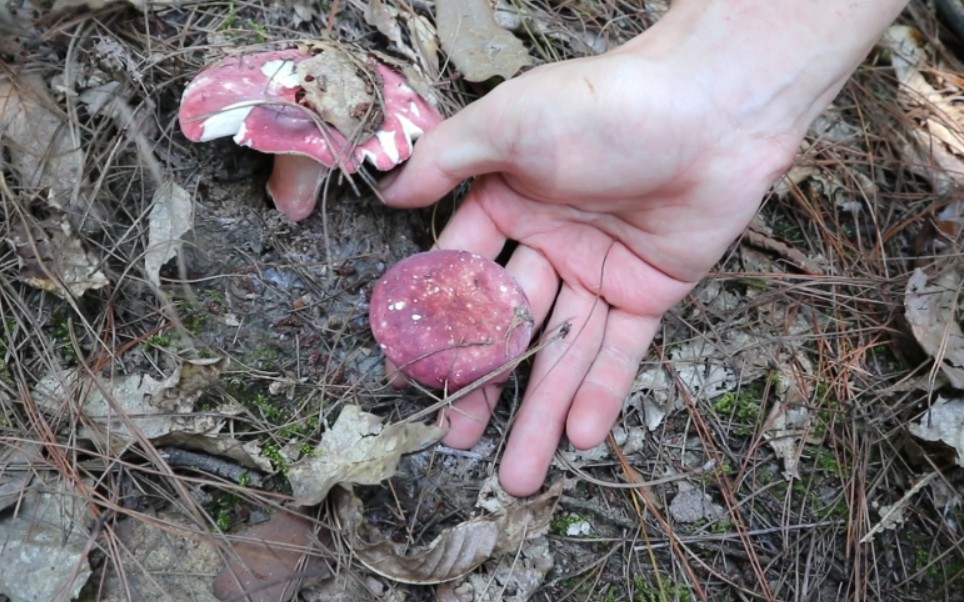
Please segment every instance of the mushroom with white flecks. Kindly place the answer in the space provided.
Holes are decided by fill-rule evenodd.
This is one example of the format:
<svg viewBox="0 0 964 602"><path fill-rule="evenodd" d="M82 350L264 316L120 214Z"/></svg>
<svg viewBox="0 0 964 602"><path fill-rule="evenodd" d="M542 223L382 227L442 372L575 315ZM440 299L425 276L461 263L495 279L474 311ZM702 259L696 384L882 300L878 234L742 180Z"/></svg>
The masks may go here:
<svg viewBox="0 0 964 602"><path fill-rule="evenodd" d="M201 71L184 90L179 113L180 128L189 140L201 142L231 135L237 144L275 155L275 164L266 188L279 210L296 222L308 216L314 208L323 183L332 167L353 174L365 160L383 172L397 166L411 155L414 139L443 120L439 111L414 90L397 70L372 57L360 58L343 49L317 44L225 58Z"/></svg>
<svg viewBox="0 0 964 602"><path fill-rule="evenodd" d="M427 386L455 391L500 368L508 367L525 352L531 339L534 326L529 302L522 288L506 270L491 260L466 251L435 250L414 255L401 261L388 270L376 284L370 301L370 323L374 337L390 361L409 377ZM496 381L509 376L507 369Z"/></svg>

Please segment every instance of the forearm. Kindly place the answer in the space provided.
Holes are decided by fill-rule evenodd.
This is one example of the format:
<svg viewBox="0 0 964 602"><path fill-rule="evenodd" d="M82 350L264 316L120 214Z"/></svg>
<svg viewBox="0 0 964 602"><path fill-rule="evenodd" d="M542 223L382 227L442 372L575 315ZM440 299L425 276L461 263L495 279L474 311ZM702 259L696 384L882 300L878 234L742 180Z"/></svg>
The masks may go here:
<svg viewBox="0 0 964 602"><path fill-rule="evenodd" d="M802 136L811 121L831 102L850 75L906 4L906 0L676 0L668 14L648 32L632 43L638 45L663 44L666 51L690 56L679 57L684 65L709 64L710 71L693 75L707 77L722 105L729 106L736 121L757 120L762 129L787 128Z"/></svg>

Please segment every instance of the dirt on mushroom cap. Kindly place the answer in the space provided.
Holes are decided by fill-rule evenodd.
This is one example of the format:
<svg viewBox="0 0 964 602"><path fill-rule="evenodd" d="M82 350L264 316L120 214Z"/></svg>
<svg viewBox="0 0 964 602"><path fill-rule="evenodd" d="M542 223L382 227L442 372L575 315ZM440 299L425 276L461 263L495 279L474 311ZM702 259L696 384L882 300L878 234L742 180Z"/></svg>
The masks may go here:
<svg viewBox="0 0 964 602"><path fill-rule="evenodd" d="M396 264L379 281L372 294L370 317L373 334L388 358L408 376L427 386L456 390L484 376L522 354L530 342L534 326L527 297L517 282L500 266L487 258L465 251L437 250L414 255Z"/></svg>

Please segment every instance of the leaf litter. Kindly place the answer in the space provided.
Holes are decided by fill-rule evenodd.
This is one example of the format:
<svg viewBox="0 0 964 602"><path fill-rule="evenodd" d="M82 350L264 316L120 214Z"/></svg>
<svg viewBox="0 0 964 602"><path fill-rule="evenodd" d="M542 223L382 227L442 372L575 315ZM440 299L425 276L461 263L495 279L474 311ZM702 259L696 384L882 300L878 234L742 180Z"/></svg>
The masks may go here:
<svg viewBox="0 0 964 602"><path fill-rule="evenodd" d="M159 186L153 197L148 223L149 227L148 246L145 252L144 264L148 280L156 286L160 286L160 270L163 265L178 254L183 244L182 236L193 228L194 215L193 202L189 194L180 186L172 181L168 181Z"/></svg>
<svg viewBox="0 0 964 602"><path fill-rule="evenodd" d="M542 494L526 499L512 500L488 514L467 520L444 530L429 543L423 546L411 546L390 541L373 526L366 522L361 500L348 489L340 488L334 492L334 511L342 529L350 535L350 545L358 560L372 572L402 583L421 584L437 584L456 580L469 574L490 559L517 552L525 541L545 535L562 491L562 483L558 482Z"/></svg>
<svg viewBox="0 0 964 602"><path fill-rule="evenodd" d="M436 0L436 20L441 47L465 79L472 82L481 82L497 76L507 80L533 61L522 41L497 23L490 3L486 0Z"/></svg>
<svg viewBox="0 0 964 602"><path fill-rule="evenodd" d="M73 490L72 484L58 475L46 478L42 483L26 491L12 510L0 515L0 593L5 595L13 602L35 602L72 599L77 597L92 571L87 559L92 521L85 499Z"/></svg>
<svg viewBox="0 0 964 602"><path fill-rule="evenodd" d="M271 463L261 455L261 449L257 442L240 442L230 435L221 432L229 417L240 415L246 410L234 402L225 402L210 410L200 411L195 407L199 400L228 365L224 358L184 360L165 378L157 379L149 375L115 376L111 378L93 376L81 369L62 370L44 376L33 390L34 402L53 416L75 407L85 417L78 430L79 437L93 442L103 449L122 451L142 437L159 445L176 445L230 458L247 467L270 471Z"/></svg>
<svg viewBox="0 0 964 602"><path fill-rule="evenodd" d="M952 386L959 390L964 390L964 333L961 328L961 320L964 316L964 296L962 292L962 277L960 272L950 270L931 278L922 268L916 268L908 279L904 301L905 316L918 343L927 354L934 359L940 372Z"/></svg>
<svg viewBox="0 0 964 602"><path fill-rule="evenodd" d="M313 506L325 499L333 486L340 484L354 484L371 485L379 483L394 475L403 454L415 452L437 442L446 431L437 426L414 423L398 423L386 426L378 416L362 411L356 406L350 405L344 408L333 425L324 432L318 446L289 468L288 475L297 504L301 506Z"/></svg>
<svg viewBox="0 0 964 602"><path fill-rule="evenodd" d="M924 441L939 442L950 447L954 452L957 465L964 467L964 398L947 398L939 396L919 420L910 424L910 433Z"/></svg>

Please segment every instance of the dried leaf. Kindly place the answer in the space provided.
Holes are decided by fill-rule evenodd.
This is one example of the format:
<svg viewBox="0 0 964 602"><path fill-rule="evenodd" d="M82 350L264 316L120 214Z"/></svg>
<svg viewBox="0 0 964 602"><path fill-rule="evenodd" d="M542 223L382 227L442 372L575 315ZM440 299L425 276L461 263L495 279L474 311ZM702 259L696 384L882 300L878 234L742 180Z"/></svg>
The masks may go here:
<svg viewBox="0 0 964 602"><path fill-rule="evenodd" d="M779 378L775 379L776 397L765 424L763 435L775 453L782 461L784 468L784 477L788 480L799 478L799 461L806 443L819 443L814 437L813 413L809 406L810 392L808 384L812 378L813 368L809 360L803 354L796 354L790 362L783 360L777 369Z"/></svg>
<svg viewBox="0 0 964 602"><path fill-rule="evenodd" d="M956 461L959 466L964 466L964 398L950 399L938 397L931 407L922 417L919 422L909 424L909 430L913 435L925 441L940 442L952 447L956 452Z"/></svg>
<svg viewBox="0 0 964 602"><path fill-rule="evenodd" d="M436 0L436 23L442 47L452 62L467 81L480 82L496 76L509 79L524 67L531 64L532 60L523 44L519 39L496 23L491 6L487 0Z"/></svg>
<svg viewBox="0 0 964 602"><path fill-rule="evenodd" d="M587 28L559 27L557 18L545 10L540 9L531 4L525 5L508 0L498 0L494 5L494 17L498 25L512 32L521 33L531 38L544 37L559 41L567 45L574 55L581 56L604 53L613 45L619 44Z"/></svg>
<svg viewBox="0 0 964 602"><path fill-rule="evenodd" d="M21 185L28 189L47 190L47 199L54 207L65 208L69 205L70 196L83 182L84 157L78 141L71 135L71 129L62 115L52 109L57 106L46 91L44 84L39 77L25 76L14 79L0 78L0 143L8 150L13 167L19 176Z"/></svg>
<svg viewBox="0 0 964 602"><path fill-rule="evenodd" d="M922 107L925 116L917 126L910 128L910 138L900 149L906 164L920 174L930 179L938 193L945 194L964 183L964 138L960 137L958 125L964 118L955 96L946 97L929 83L921 71L926 59L923 36L914 28L900 25L890 27L881 40L881 44L890 50L892 66L899 82L898 99L905 107L919 113Z"/></svg>
<svg viewBox="0 0 964 602"><path fill-rule="evenodd" d="M161 512L154 522L135 517L121 520L116 528L116 534L123 545L119 546L117 562L105 562L103 581L86 602L105 602L149 601L154 602L215 602L216 598L211 592L211 577L223 564L223 556L216 545L217 537L210 534L198 534L196 527L175 512ZM122 567L123 573L119 575L116 567Z"/></svg>
<svg viewBox="0 0 964 602"><path fill-rule="evenodd" d="M903 513L903 505L894 504L892 505L882 505L876 509L881 520L879 524L881 529L888 530L897 530L906 520Z"/></svg>
<svg viewBox="0 0 964 602"><path fill-rule="evenodd" d="M0 511L21 500L25 494L34 476L33 463L43 447L38 443L25 441L9 440L7 442L0 444Z"/></svg>
<svg viewBox="0 0 964 602"><path fill-rule="evenodd" d="M348 490L341 488L333 490L335 512L343 529L351 540L351 548L360 562L370 570L384 577L405 583L420 584L436 584L460 578L477 568L492 557L516 552L525 540L545 535L562 490L562 482L557 482L544 494L525 500L518 500L496 514L474 518L444 530L431 542L424 546L413 546L394 543L386 539L373 527L365 523L362 510L362 502Z"/></svg>
<svg viewBox="0 0 964 602"><path fill-rule="evenodd" d="M398 423L385 427L379 417L363 412L356 406L345 406L334 425L323 434L320 443L309 456L289 467L288 478L298 505L312 506L324 500L331 488L340 483L376 484L394 475L402 455L417 451L438 441L446 431L436 426L413 423Z"/></svg>
<svg viewBox="0 0 964 602"><path fill-rule="evenodd" d="M505 555L497 561L487 562L478 569L467 575L464 579L439 584L436 589L437 602L526 602L537 599L536 594L544 589L547 574L554 568L554 559L548 537L543 536L525 541L517 552Z"/></svg>
<svg viewBox="0 0 964 602"><path fill-rule="evenodd" d="M905 521L903 510L917 493L929 483L934 482L939 473L935 471L926 475L920 479L893 504L881 505L876 502L872 503L877 508L880 519L861 539L858 543L863 544L873 540L879 533L885 530L895 530Z"/></svg>
<svg viewBox="0 0 964 602"><path fill-rule="evenodd" d="M951 385L964 391L964 336L960 324L962 297L962 278L959 272L951 270L939 276L933 282L928 282L928 275L918 267L908 279L904 301L906 318L916 339L923 350L930 356L940 360L939 367Z"/></svg>
<svg viewBox="0 0 964 602"><path fill-rule="evenodd" d="M160 285L159 273L162 266L179 252L183 243L181 237L193 227L193 203L189 194L180 186L170 181L162 184L155 192L149 217L149 240L145 255L145 269L148 280L156 286Z"/></svg>
<svg viewBox="0 0 964 602"><path fill-rule="evenodd" d="M13 224L8 242L14 249L20 267L19 278L30 285L63 298L79 297L89 290L95 290L105 286L110 282L99 268L101 261L87 249L75 232L68 215L55 207L47 207L51 216L40 222L26 216Z"/></svg>
<svg viewBox="0 0 964 602"><path fill-rule="evenodd" d="M675 521L682 523L693 523L705 520L715 521L725 514L724 508L714 502L712 497L701 489L681 486L679 492L672 500L668 509L669 513Z"/></svg>
<svg viewBox="0 0 964 602"><path fill-rule="evenodd" d="M4 594L13 602L33 602L71 599L77 596L92 572L85 555L88 541L88 533L85 527L89 518L85 501L73 490L71 484L59 479L46 485L35 487L23 498L16 511L0 519L0 594Z"/></svg>
<svg viewBox="0 0 964 602"><path fill-rule="evenodd" d="M227 416L236 415L243 411L243 407L226 404L212 411L194 413L194 406L204 391L227 366L227 360L221 359L188 361L179 366L167 379L157 380L148 375L121 376L110 379L97 378L95 383L84 370L67 370L50 374L40 380L33 391L34 401L42 408L52 413L62 411L63 404L77 404L88 418L77 433L81 438L108 445L117 450L122 449L135 439L132 429L136 429L149 439L155 439L174 432L213 435L221 429Z"/></svg>
<svg viewBox="0 0 964 602"><path fill-rule="evenodd" d="M439 73L439 45L434 26L427 18L414 12L409 8L402 10L381 0L372 0L364 4L364 15L367 22L388 38L391 48L409 59L433 77Z"/></svg>
<svg viewBox="0 0 964 602"><path fill-rule="evenodd" d="M699 339L692 342L673 347L669 352L669 357L679 379L693 395L711 399L738 389L740 383L752 380L762 371L754 367L749 367L738 374L730 358L733 354L705 339ZM684 403L678 394L675 379L667 373L661 365L655 364L644 368L637 376L629 402L641 408L645 416L647 428L652 431L658 427L666 416L682 408Z"/></svg>
<svg viewBox="0 0 964 602"><path fill-rule="evenodd" d="M304 518L282 511L274 514L269 520L237 533L230 546L227 563L214 580L213 588L214 594L219 600L244 600L248 602L287 602L304 586L328 577L329 572L317 554L311 552L317 537L330 544L330 534L325 531L316 536L313 524Z"/></svg>
<svg viewBox="0 0 964 602"><path fill-rule="evenodd" d="M304 100L318 112L326 122L332 125L350 141L370 137L382 123L383 115L380 103L375 91L381 87L376 85L377 77L373 70L366 69L364 60L339 46L318 43L313 45L314 56L298 63L296 69L305 96Z"/></svg>

